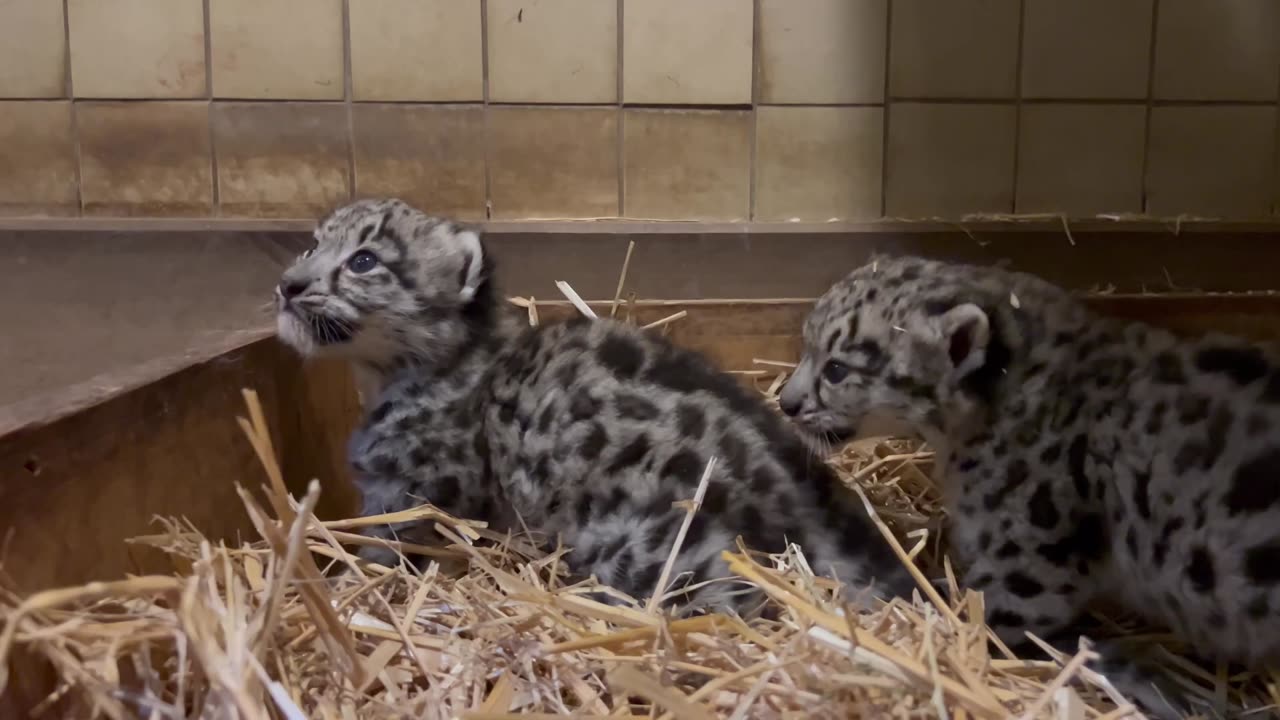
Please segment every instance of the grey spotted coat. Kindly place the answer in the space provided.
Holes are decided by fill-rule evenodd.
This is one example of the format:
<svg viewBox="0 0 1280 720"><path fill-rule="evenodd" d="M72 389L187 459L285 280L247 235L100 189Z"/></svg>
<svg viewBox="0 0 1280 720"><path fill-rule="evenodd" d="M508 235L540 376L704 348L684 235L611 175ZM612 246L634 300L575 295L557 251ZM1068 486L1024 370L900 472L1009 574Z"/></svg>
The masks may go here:
<svg viewBox="0 0 1280 720"><path fill-rule="evenodd" d="M1273 350L1221 335L1183 341L1160 329L1096 316L1068 292L1026 274L904 257L878 257L827 291L806 322L804 360L781 394L781 405L806 430L844 439L870 414L888 413L911 422L938 452L937 465L950 512L953 550L964 563L966 584L985 593L988 623L1010 645L1025 640L1025 631L1070 637L1083 610L1096 601L1117 602L1157 623L1167 625L1207 656L1256 666L1280 661L1280 365ZM1154 712L1173 713L1144 681L1132 693Z"/></svg>
<svg viewBox="0 0 1280 720"><path fill-rule="evenodd" d="M788 541L801 545L815 571L847 581L853 594L867 587L880 596L909 592L910 579L875 530L860 503L783 419L732 378L654 334L606 321L575 320L531 329L511 317L492 286L492 265L476 232L421 213L398 201L363 201L338 210L319 225L316 248L286 271L280 285L279 335L303 353L349 358L371 379L370 413L352 439L350 457L367 515L429 502L463 517L488 520L500 528L529 530L565 542L570 569L579 576L592 576L640 600L652 594L685 512L672 503L692 498L710 457L718 457L703 504L694 518L674 571L678 607L747 610L753 598L726 582L705 583L728 575L720 555L740 535L754 551L781 552ZM428 527L375 528L375 535L428 541ZM366 558L390 563L395 556L383 547L364 550Z"/></svg>

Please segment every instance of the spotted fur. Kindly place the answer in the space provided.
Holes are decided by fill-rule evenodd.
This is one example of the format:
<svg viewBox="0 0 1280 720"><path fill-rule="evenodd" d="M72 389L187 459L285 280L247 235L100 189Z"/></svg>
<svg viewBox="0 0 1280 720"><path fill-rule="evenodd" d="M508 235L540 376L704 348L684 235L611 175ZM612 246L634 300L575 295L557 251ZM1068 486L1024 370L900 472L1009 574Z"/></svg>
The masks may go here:
<svg viewBox="0 0 1280 720"><path fill-rule="evenodd" d="M720 553L741 536L750 549L780 553L788 541L802 545L814 569L883 595L908 592L910 580L849 492L788 424L730 376L716 371L703 357L675 347L660 336L604 320L579 319L532 329L512 318L492 287L492 265L476 232L425 215L398 201L362 201L334 212L317 230L317 248L287 271L281 283L280 337L304 353L344 356L361 366L377 388L368 416L352 440L350 456L367 514L401 509L427 501L456 514L559 538L570 548L569 567L578 575L596 578L638 599L652 594L685 512L672 504L692 497L710 457L718 457L704 500L688 531L674 573L686 591L677 600L681 608L748 608L731 583L695 586L727 575ZM425 540L426 526L375 529L375 534ZM388 563L395 557L384 548L368 548L363 556Z"/></svg>
<svg viewBox="0 0 1280 720"><path fill-rule="evenodd" d="M1225 336L1179 339L1161 329L1096 316L1068 292L1026 274L904 257L878 257L827 291L806 322L804 358L780 396L783 409L808 431L848 437L867 416L884 412L909 421L934 448L950 513L953 550L967 567L966 583L985 592L989 624L1007 643L1019 642L1029 630L1042 637L1069 632L1082 611L1096 600L1115 601L1172 629L1210 657L1256 666L1280 661L1280 364L1274 351ZM1155 710L1162 706L1144 687L1133 691Z"/></svg>

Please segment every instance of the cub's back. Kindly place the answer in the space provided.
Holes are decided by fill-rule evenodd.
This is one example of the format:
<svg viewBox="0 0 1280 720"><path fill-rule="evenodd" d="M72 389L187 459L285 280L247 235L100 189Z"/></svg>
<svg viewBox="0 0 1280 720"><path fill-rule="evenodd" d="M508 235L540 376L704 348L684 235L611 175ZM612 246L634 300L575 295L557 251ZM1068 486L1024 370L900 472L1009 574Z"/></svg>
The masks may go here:
<svg viewBox="0 0 1280 720"><path fill-rule="evenodd" d="M684 544L691 573L715 576L721 549L730 548L736 535L755 551L780 552L788 541L801 544L815 571L859 583L872 582L894 594L910 591L904 570L872 525L860 501L758 395L696 353L681 349L659 336L604 320L577 319L530 331L495 369L489 427L495 473L517 511L529 522L555 528L589 560L622 552L625 573L595 572L617 584L645 587L665 560L683 513L671 503L693 497L710 458L716 458L704 500Z"/></svg>

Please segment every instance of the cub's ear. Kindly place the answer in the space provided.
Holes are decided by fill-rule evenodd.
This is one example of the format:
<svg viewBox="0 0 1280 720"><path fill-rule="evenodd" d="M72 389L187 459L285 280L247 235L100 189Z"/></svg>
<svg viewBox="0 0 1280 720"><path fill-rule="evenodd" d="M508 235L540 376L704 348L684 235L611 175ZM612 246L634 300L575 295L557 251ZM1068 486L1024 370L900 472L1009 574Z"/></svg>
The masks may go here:
<svg viewBox="0 0 1280 720"><path fill-rule="evenodd" d="M459 246L463 262L460 274L460 296L464 302L469 302L475 298L478 291L489 278L491 263L487 255L478 233L472 230L462 230L455 236Z"/></svg>
<svg viewBox="0 0 1280 720"><path fill-rule="evenodd" d="M941 340L945 346L953 369L957 377L964 377L983 366L991 338L990 320L986 311L973 303L964 303L950 308L936 318L937 328Z"/></svg>

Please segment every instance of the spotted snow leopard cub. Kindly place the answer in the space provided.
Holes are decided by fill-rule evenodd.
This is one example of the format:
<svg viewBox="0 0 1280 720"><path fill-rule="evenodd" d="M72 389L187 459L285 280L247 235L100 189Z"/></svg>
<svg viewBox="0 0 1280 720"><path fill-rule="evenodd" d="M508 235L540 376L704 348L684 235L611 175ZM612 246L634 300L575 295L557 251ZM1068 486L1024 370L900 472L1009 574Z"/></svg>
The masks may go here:
<svg viewBox="0 0 1280 720"><path fill-rule="evenodd" d="M672 503L693 497L710 456L719 459L673 572L697 584L728 574L719 554L740 535L751 549L778 553L788 540L803 546L815 571L888 595L910 591L909 578L851 494L787 423L734 379L658 336L608 321L580 319L532 329L494 291L490 259L477 232L419 212L397 200L360 201L335 211L318 226L316 246L285 272L279 286L278 335L304 355L347 357L381 388L350 445L350 458L366 515L402 509L428 501L459 516L489 520L502 529L525 527L565 541L570 568L639 598L651 595L685 513ZM687 591L682 606L742 608L723 582ZM425 527L378 528L373 534L423 540ZM395 556L382 547L363 550L365 558L392 563Z"/></svg>
<svg viewBox="0 0 1280 720"><path fill-rule="evenodd" d="M1009 644L1023 639L1025 629L1044 637L1069 629L1086 605L1097 599L1115 600L1181 634L1192 646L1217 658L1252 665L1280 662L1280 366L1274 351L1221 335L1183 341L1160 329L1096 316L1069 293L1031 275L906 257L877 257L836 284L820 299L804 327L804 357L781 393L781 408L810 432L846 438L870 412L889 412L911 423L934 448L951 516L953 549L967 567L966 584L985 592L989 625Z"/></svg>

